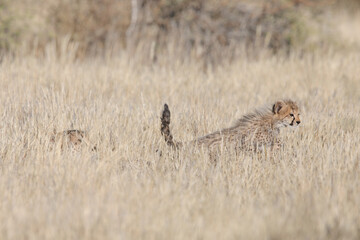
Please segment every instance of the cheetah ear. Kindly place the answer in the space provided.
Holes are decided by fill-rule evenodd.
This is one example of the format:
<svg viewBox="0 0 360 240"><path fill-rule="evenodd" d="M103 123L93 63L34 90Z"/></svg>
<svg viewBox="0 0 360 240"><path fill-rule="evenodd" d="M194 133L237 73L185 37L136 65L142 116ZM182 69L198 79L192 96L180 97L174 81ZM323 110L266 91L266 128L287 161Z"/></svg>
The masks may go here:
<svg viewBox="0 0 360 240"><path fill-rule="evenodd" d="M277 101L273 106L272 110L274 114L278 114L281 109L283 108L284 104L284 102L282 101Z"/></svg>

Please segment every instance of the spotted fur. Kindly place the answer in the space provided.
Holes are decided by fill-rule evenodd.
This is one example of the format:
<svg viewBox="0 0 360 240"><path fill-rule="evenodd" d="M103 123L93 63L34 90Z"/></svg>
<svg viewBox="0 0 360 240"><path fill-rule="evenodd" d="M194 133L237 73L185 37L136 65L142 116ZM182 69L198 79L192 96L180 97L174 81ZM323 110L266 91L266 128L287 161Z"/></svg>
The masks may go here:
<svg viewBox="0 0 360 240"><path fill-rule="evenodd" d="M249 151L255 151L262 150L265 148L277 149L281 147L281 142L279 138L280 129L289 126L296 126L300 124L299 109L297 104L291 100L280 100L273 104L271 108L257 110L252 113L245 115L236 122L232 127L223 129L195 139L188 143L198 146L204 146L212 149L222 144L225 145L233 145L238 149ZM167 104L165 104L161 119L161 132L164 137L167 144L174 148L182 147L183 143L174 141L170 129L170 111Z"/></svg>
<svg viewBox="0 0 360 240"><path fill-rule="evenodd" d="M77 130L64 130L66 131L56 133L56 130L53 136L51 137L50 142L54 144L59 144L60 148L63 150L65 146L72 149L76 150L80 150L84 145L88 147L91 147L91 150L94 151L96 150L96 146L93 146L88 139L87 133L85 131Z"/></svg>

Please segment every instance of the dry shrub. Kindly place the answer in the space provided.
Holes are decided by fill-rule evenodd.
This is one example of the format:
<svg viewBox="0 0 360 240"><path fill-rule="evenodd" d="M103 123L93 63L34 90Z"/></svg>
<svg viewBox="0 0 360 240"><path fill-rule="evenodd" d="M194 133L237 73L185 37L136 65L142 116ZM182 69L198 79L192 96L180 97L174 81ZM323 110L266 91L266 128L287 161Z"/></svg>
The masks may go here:
<svg viewBox="0 0 360 240"><path fill-rule="evenodd" d="M55 39L61 39L66 36L70 36L70 41L79 43L78 55L89 55L87 54L95 55L102 54L105 49L110 49L115 46L124 47L123 42L125 30L129 23L130 16L131 12L128 1L124 1L106 0L102 1L92 0L78 0L74 1L70 0L56 1L50 8L49 20L53 26L55 37Z"/></svg>
<svg viewBox="0 0 360 240"><path fill-rule="evenodd" d="M203 61L207 64L219 63L225 60L231 60L241 55L253 55L263 48L268 48L274 53L281 51L290 51L290 49L306 49L310 32L310 25L316 25L316 21L311 19L305 20L305 13L308 9L305 4L301 4L297 1L259 1L255 2L187 0L144 0L122 1L108 0L104 1L87 0L61 1L52 6L49 16L50 22L53 26L55 39L61 39L65 36L70 36L71 41L77 42L79 46L78 52L82 55L105 53L108 49L117 50L125 48L144 62L156 62L159 57L166 55L177 56L181 61L191 57Z"/></svg>
<svg viewBox="0 0 360 240"><path fill-rule="evenodd" d="M56 45L58 56L63 50L63 40L76 47L76 57L82 57L106 54L110 53L115 54L127 50L137 59L149 63L159 61L162 56L176 56L178 60L184 61L191 58L203 61L207 65L214 65L231 61L241 55L256 55L263 48L269 49L271 53L298 51L312 51L320 45L330 45L337 35L329 35L324 31L318 14L330 10L331 1L299 0L268 1L226 0L217 1L193 0L131 0L127 1L107 0L102 1L94 0L50 0L46 1L36 0L0 0L0 52L16 52L23 49L22 55L36 51L41 54L46 53L47 46L51 44ZM356 1L348 1L355 5Z"/></svg>
<svg viewBox="0 0 360 240"><path fill-rule="evenodd" d="M18 42L20 29L16 24L14 19L11 13L11 10L9 6L11 2L7 0L0 0L0 51L8 51L15 48Z"/></svg>
<svg viewBox="0 0 360 240"><path fill-rule="evenodd" d="M163 0L161 1L141 1L139 12L130 40L132 48L138 48L142 52L147 52L150 60L156 61L158 56L168 53L169 49L175 52L176 56L184 58L191 56L212 63L227 59L232 59L239 55L251 54L263 48L270 48L274 53L282 49L287 50L298 47L304 47L309 33L307 23L302 20L302 13L297 10L294 4L283 5L276 2L271 2L266 4L256 3L257 4L230 2L209 2L201 0L193 1L184 0L180 1Z"/></svg>

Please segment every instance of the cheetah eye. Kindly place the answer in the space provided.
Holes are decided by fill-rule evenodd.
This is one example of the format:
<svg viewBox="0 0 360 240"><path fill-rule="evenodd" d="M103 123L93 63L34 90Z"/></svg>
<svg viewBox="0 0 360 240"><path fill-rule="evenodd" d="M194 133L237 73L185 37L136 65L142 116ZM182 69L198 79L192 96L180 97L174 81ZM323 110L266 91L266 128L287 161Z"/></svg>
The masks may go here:
<svg viewBox="0 0 360 240"><path fill-rule="evenodd" d="M294 117L294 114L292 113L289 114L291 115L289 116Z"/></svg>

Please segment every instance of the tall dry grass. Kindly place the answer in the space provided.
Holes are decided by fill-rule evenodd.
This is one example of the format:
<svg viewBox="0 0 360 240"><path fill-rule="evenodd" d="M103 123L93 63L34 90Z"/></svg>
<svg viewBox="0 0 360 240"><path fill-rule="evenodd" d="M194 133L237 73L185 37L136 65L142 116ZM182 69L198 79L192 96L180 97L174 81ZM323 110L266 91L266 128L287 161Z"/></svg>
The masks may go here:
<svg viewBox="0 0 360 240"><path fill-rule="evenodd" d="M256 60L242 58L229 65L205 73L197 62L179 62L174 59L165 59L150 68L131 62L131 56L124 54L118 57L91 59L81 62L73 61L71 54L59 59L49 50L46 58L4 58L0 66L0 131L0 239L358 239L360 235L360 149L360 124L359 120L360 80L360 53L318 53L302 56L293 55L287 58L263 56ZM257 107L269 104L280 98L296 99L302 108L302 125L296 129L285 129L282 134L286 144L284 150L277 153L273 161L261 155L236 155L231 152L221 152L216 167L210 163L206 153L193 149L185 149L177 154L168 149L160 134L160 111L164 102L168 103L172 112L172 131L177 140L188 140L229 125L243 114ZM89 131L90 138L98 147L98 153L85 148L80 152L48 150L50 135L55 127L57 131L73 128ZM158 148L164 154L160 157L157 152Z"/></svg>

